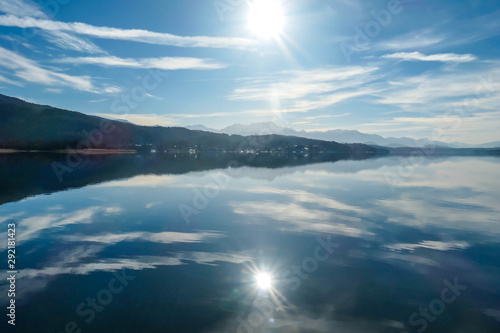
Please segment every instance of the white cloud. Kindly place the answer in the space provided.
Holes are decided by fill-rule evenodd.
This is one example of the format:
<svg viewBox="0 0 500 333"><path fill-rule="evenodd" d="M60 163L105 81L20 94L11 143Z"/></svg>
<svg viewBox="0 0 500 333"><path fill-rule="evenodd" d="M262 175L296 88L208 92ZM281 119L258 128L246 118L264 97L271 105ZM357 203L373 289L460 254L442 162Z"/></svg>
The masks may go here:
<svg viewBox="0 0 500 333"><path fill-rule="evenodd" d="M479 112L465 117L461 117L456 115L444 116L400 117L396 117L391 120L373 123L359 125L359 129L367 133L385 133L389 132L396 133L400 133L403 131L419 131L430 136L436 131L441 135L438 141L450 142L459 141L474 145L500 140L500 135L498 132L498 124L500 121L500 112Z"/></svg>
<svg viewBox="0 0 500 333"><path fill-rule="evenodd" d="M406 243L402 243L387 245L384 247L390 250L397 251L408 250L406 251L414 252L417 248L432 249L430 250L443 251L458 250L467 249L470 245L466 242L452 242L430 241L423 241L417 244Z"/></svg>
<svg viewBox="0 0 500 333"><path fill-rule="evenodd" d="M103 98L102 99L90 100L87 102L92 103L101 103L106 101L109 99Z"/></svg>
<svg viewBox="0 0 500 333"><path fill-rule="evenodd" d="M163 175L159 176L155 175L141 175L133 177L124 180L120 180L102 183L94 186L99 187L145 187L149 188L158 187L163 187L172 185L175 181L175 177L167 175Z"/></svg>
<svg viewBox="0 0 500 333"><path fill-rule="evenodd" d="M17 276L24 278L38 278L63 274L71 274L86 275L95 272L103 271L108 272L116 271L124 269L138 270L153 269L159 266L165 266L182 265L183 263L178 258L145 256L137 256L139 257L127 258L111 258L102 259L97 262L87 263L83 263L77 266L73 265L66 265L50 266L39 269L25 269Z"/></svg>
<svg viewBox="0 0 500 333"><path fill-rule="evenodd" d="M52 31L49 33L46 32L42 34L48 41L54 44L63 49L73 50L78 52L96 54L101 53L105 53L103 50L93 43L89 41L75 36L61 31Z"/></svg>
<svg viewBox="0 0 500 333"><path fill-rule="evenodd" d="M146 93L146 96L152 98L159 100L163 100L163 98L161 97L156 96L148 93Z"/></svg>
<svg viewBox="0 0 500 333"><path fill-rule="evenodd" d="M259 78L251 81L240 88L235 89L232 95L228 96L232 100L267 100L271 98L284 99L298 99L308 95L326 93L348 87L354 86L355 82L359 83L360 78L368 75L378 69L371 67L350 67L338 69L319 69L299 71L289 71L277 73L277 79L263 79Z"/></svg>
<svg viewBox="0 0 500 333"><path fill-rule="evenodd" d="M138 125L149 126L163 126L167 127L175 124L175 120L171 118L171 116L160 115L156 114L124 114L116 115L118 114L99 113L91 114L100 117L112 119L126 120L127 121Z"/></svg>
<svg viewBox="0 0 500 333"><path fill-rule="evenodd" d="M48 70L39 66L37 62L26 58L16 53L0 47L0 66L13 70L15 75L25 81L52 86L65 86L84 91L95 92L91 79L87 76L73 76Z"/></svg>
<svg viewBox="0 0 500 333"><path fill-rule="evenodd" d="M376 121L358 126L359 130L378 133L389 132L400 135L403 129L426 136L431 136L435 129L444 129L446 138L439 141L460 141L475 144L500 140L498 128L500 101L500 83L497 79L500 75L500 71L497 64L482 64L476 64L474 69L445 69L441 71L435 71L391 81L385 89L375 94L378 98L375 103L390 105L396 108L401 114L397 116L380 118ZM411 112L412 116L401 116L403 111L407 114Z"/></svg>
<svg viewBox="0 0 500 333"><path fill-rule="evenodd" d="M451 62L468 62L473 61L477 59L477 57L471 54L463 54L445 53L439 54L425 55L419 52L400 52L398 53L388 54L381 57L391 59L399 59L405 61L428 61Z"/></svg>
<svg viewBox="0 0 500 333"><path fill-rule="evenodd" d="M374 48L380 50L401 50L416 49L420 49L438 44L445 40L445 36L438 34L437 32L430 29L426 29L401 35L394 38L386 41L382 41L375 45Z"/></svg>
<svg viewBox="0 0 500 333"><path fill-rule="evenodd" d="M462 101L468 98L481 98L485 96L498 95L500 92L500 81L496 80L500 72L497 65L490 65L479 69L470 69L466 71L442 72L435 71L431 73L427 73L391 81L389 86L384 92L380 94L381 99L377 102L384 104L394 104L398 105L409 104L417 104L435 107L445 98L462 98ZM442 109L440 104L437 109Z"/></svg>
<svg viewBox="0 0 500 333"><path fill-rule="evenodd" d="M50 92L61 92L61 89L55 87L68 87L79 90L95 93L116 94L122 92L121 88L113 85L105 84L98 87L94 86L92 79L88 76L74 76L62 73L56 70L50 70L41 66L35 61L16 53L0 47L0 66L14 71L13 75L27 82L31 82L51 86L53 87L45 89ZM15 85L21 86L20 83L13 81L0 75L0 82L4 82ZM155 98L151 95L147 97Z"/></svg>
<svg viewBox="0 0 500 333"><path fill-rule="evenodd" d="M21 278L25 279L46 277L64 274L71 274L86 275L95 272L103 271L106 272L118 271L124 269L137 270L154 269L160 266L170 266L185 265L184 261L188 261L206 265L212 265L216 262L241 263L252 261L253 258L244 253L221 253L199 252L193 252L173 253L172 257L162 256L136 256L128 258L106 258L90 263L81 263L85 257L93 257L96 252L100 250L100 247L95 249L87 250L88 253L83 254L73 260L65 260L54 265L45 267L38 269L24 269L17 275Z"/></svg>
<svg viewBox="0 0 500 333"><path fill-rule="evenodd" d="M167 33L161 33L138 29L124 29L109 27L98 27L83 23L74 22L70 23L27 17L18 17L14 15L2 15L0 18L0 25L13 27L26 28L37 28L52 32L55 31L65 31L96 38L122 40L153 44L186 47L228 48L235 49L255 49L259 43L255 40L244 38L220 37L198 36L183 37Z"/></svg>
<svg viewBox="0 0 500 333"><path fill-rule="evenodd" d="M310 209L301 204L293 203L289 203L285 204L273 201L253 202L230 202L228 206L232 207L234 213L244 216L243 222L258 223L263 218L264 220L271 219L280 222L279 229L285 231L305 233L309 232L314 233L328 233L344 235L352 237L358 237L372 234L354 225L359 225L361 228L361 219L338 213L331 212L324 209ZM335 207L338 204L334 203Z"/></svg>
<svg viewBox="0 0 500 333"><path fill-rule="evenodd" d="M169 244L170 243L200 243L210 239L219 238L223 236L222 234L210 232L191 233L171 232L161 232L157 233L143 232L132 232L134 233L116 234L108 234L89 236L79 235L66 237L66 240L82 242L92 242L108 244L114 244L122 242L131 242L138 241Z"/></svg>
<svg viewBox="0 0 500 333"><path fill-rule="evenodd" d="M494 160L462 159L464 160L447 160L423 166L415 165L414 171L397 184L399 196L392 198L387 198L376 201L377 211L389 217L389 222L420 228L432 228L436 227L454 230L468 231L492 236L500 234L500 223L498 219L500 208L496 199L495 194L500 185L500 180L498 176L498 162ZM384 174L398 175L398 166L392 166L385 170ZM437 189L431 195L428 191L420 192L413 189L433 188ZM386 181L384 176L379 173L380 181Z"/></svg>
<svg viewBox="0 0 500 333"><path fill-rule="evenodd" d="M324 95L316 99L308 100L299 100L292 104L291 109L297 112L303 112L311 110L322 109L340 102L351 98L360 96L369 95L375 92L374 90L366 89L360 89L356 91L343 92L326 95Z"/></svg>
<svg viewBox="0 0 500 333"><path fill-rule="evenodd" d="M235 89L229 97L230 100L257 101L268 101L275 104L280 104L283 102L288 106L279 112L305 112L316 109L322 109L353 97L372 94L373 90L361 87L366 83L374 79L373 72L377 70L377 67L367 67L353 66L355 67L333 68L323 68L310 70L292 71L288 71L277 73L275 79L266 79L259 78L245 83L244 86Z"/></svg>
<svg viewBox="0 0 500 333"><path fill-rule="evenodd" d="M102 90L106 93L113 94L117 94L121 92L122 92L122 88L115 86L110 85L106 85L102 87Z"/></svg>
<svg viewBox="0 0 500 333"><path fill-rule="evenodd" d="M106 53L92 42L61 31L46 31L40 34L50 42L64 49L74 50L80 52L95 53L93 54L102 53ZM0 12L25 19L34 18L47 20L50 18L37 3L33 1L13 0L0 0ZM22 45L29 47L29 44L23 43Z"/></svg>
<svg viewBox="0 0 500 333"><path fill-rule="evenodd" d="M18 242L23 242L37 237L40 232L47 229L55 228L73 224L88 223L92 222L96 215L101 214L105 215L114 214L121 212L121 208L117 207L105 207L95 206L71 212L72 213L60 213L53 211L52 213L41 216L31 216L18 222L20 231L18 238Z"/></svg>
<svg viewBox="0 0 500 333"><path fill-rule="evenodd" d="M368 211L362 208L354 206L349 205L323 196L308 192L300 190L280 190L272 188L251 188L244 191L248 193L269 194L275 194L280 195L289 196L292 201L301 203L312 204L316 204L322 207L343 211L356 212L362 214L368 214Z"/></svg>
<svg viewBox="0 0 500 333"><path fill-rule="evenodd" d="M47 17L46 15L36 3L30 1L16 0L0 0L0 11L9 14L25 17L34 17L43 18Z"/></svg>
<svg viewBox="0 0 500 333"><path fill-rule="evenodd" d="M209 265L213 266L215 262L223 262L237 264L254 261L254 257L249 255L244 252L226 253L207 252L184 252L175 254L175 257L183 261L191 261L200 264Z"/></svg>
<svg viewBox="0 0 500 333"><path fill-rule="evenodd" d="M304 118L308 120L313 120L327 118L336 118L345 117L351 115L351 113L343 113L345 114L331 115L322 115L306 117Z"/></svg>
<svg viewBox="0 0 500 333"><path fill-rule="evenodd" d="M137 59L127 58L122 58L111 56L106 57L89 57L67 58L61 58L55 62L74 64L74 65L89 64L104 66L119 67L142 68L152 68L166 70L195 69L218 69L227 67L226 65L215 62L209 59L192 58L184 57L172 57L150 58Z"/></svg>
<svg viewBox="0 0 500 333"><path fill-rule="evenodd" d="M186 114L171 114L172 117L179 118L202 118L223 117L228 117L232 116L237 117L241 117L242 115L257 116L268 116L274 112L267 109L262 109L260 110L248 110L229 112L216 112L208 113L190 114L184 113Z"/></svg>
<svg viewBox="0 0 500 333"><path fill-rule="evenodd" d="M0 82L8 83L9 84L18 86L22 86L22 84L18 82L7 78L1 75L0 76Z"/></svg>

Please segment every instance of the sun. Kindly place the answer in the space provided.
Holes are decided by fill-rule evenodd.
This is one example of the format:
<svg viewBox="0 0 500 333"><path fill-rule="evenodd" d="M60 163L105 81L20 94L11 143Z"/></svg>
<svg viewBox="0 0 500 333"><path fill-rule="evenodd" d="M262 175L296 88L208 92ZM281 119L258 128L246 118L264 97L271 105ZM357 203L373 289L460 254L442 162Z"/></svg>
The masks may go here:
<svg viewBox="0 0 500 333"><path fill-rule="evenodd" d="M261 272L256 275L256 282L259 289L266 290L270 289L272 285L272 279L269 273Z"/></svg>
<svg viewBox="0 0 500 333"><path fill-rule="evenodd" d="M280 2L277 0L254 0L249 4L248 24L251 31L257 36L262 38L277 37L282 31L284 19L282 8Z"/></svg>

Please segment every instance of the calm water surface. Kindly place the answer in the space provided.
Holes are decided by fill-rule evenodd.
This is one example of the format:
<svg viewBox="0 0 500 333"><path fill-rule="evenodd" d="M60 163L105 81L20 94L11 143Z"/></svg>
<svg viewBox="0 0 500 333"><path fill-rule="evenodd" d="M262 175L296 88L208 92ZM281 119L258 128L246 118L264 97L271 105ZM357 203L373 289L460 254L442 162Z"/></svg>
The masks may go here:
<svg viewBox="0 0 500 333"><path fill-rule="evenodd" d="M357 161L352 160L274 167L207 168L197 172L180 163L174 172L149 172L112 180L101 179L85 186L52 193L36 195L0 206L1 255L6 261L7 224L17 224L16 328L6 326L6 316L2 312L2 332L277 332L500 332L500 158L449 157L429 159L410 168L402 168L402 159L382 158ZM26 179L51 178L49 162L41 161L40 173L30 172ZM0 289L3 311L7 294L6 271L2 267ZM269 273L271 287L265 288L255 280L259 272ZM21 171L8 165L1 170L11 181ZM30 192L40 193L38 184ZM13 188L3 187L4 194Z"/></svg>

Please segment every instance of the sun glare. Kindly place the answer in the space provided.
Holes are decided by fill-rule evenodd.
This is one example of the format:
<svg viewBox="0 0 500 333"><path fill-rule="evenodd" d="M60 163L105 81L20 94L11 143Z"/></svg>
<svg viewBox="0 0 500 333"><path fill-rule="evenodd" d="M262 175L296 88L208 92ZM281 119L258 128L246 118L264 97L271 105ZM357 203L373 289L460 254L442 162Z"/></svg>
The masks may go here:
<svg viewBox="0 0 500 333"><path fill-rule="evenodd" d="M267 290L271 288L272 282L271 276L267 273L266 273L260 272L262 273L258 273L256 277L256 281L257 285L260 289Z"/></svg>
<svg viewBox="0 0 500 333"><path fill-rule="evenodd" d="M275 37L281 33L283 26L284 18L281 6L279 0L253 0L250 4L248 19L249 28L253 33L262 38Z"/></svg>

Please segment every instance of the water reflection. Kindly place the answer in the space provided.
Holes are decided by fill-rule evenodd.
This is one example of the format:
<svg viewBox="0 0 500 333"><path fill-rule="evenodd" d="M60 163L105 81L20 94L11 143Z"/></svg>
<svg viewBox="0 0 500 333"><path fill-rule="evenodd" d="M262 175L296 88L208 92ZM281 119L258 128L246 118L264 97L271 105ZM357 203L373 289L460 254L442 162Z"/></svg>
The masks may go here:
<svg viewBox="0 0 500 333"><path fill-rule="evenodd" d="M498 332L500 307L500 209L498 205L500 178L499 160L494 158L454 158L426 160L392 190L383 174L397 170L399 159L385 158L355 161L351 160L279 167L241 167L237 175L230 178L187 223L179 209L181 204L193 205L193 199L225 169L181 170L186 164L169 161L169 174L138 174L52 194L35 196L0 206L0 225L16 222L18 230L18 314L27 314L19 320L19 331L63 331L65 323L71 320L79 323L84 331L101 332L373 332L415 332L420 326L409 320L410 315L440 296L444 281L457 280L468 288L428 326L427 332ZM133 273L136 279L88 325L76 311L77 305L103 288L113 273L124 269ZM8 286L1 282L0 294L5 294ZM4 249L7 240L0 240Z"/></svg>

